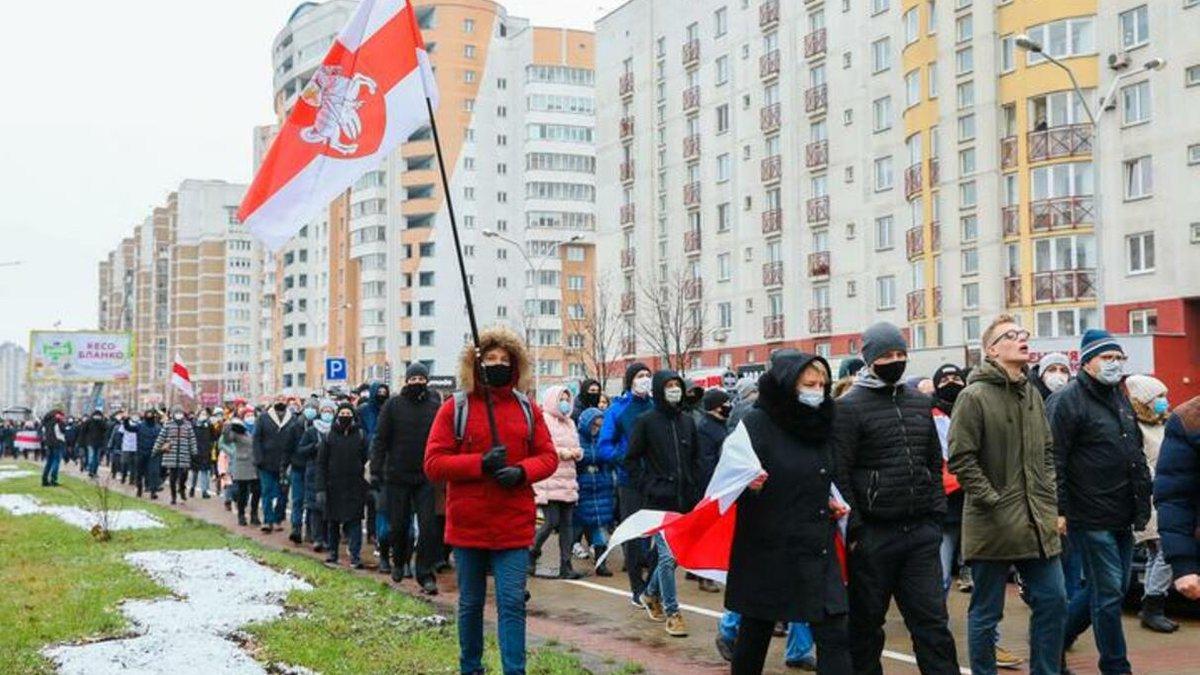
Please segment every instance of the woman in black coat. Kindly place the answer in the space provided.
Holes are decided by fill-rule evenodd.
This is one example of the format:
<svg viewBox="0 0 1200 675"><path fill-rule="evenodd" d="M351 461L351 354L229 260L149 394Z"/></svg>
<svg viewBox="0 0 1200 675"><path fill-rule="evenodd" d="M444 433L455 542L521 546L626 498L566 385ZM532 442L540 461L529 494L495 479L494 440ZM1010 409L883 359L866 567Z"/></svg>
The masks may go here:
<svg viewBox="0 0 1200 675"><path fill-rule="evenodd" d="M355 411L349 403L342 403L337 410L331 431L322 438L318 451L315 481L317 501L327 520L329 553L325 563L336 565L338 561L340 533L346 533L352 568L362 569L361 557L362 521L368 490L364 469L368 458L366 437L355 421Z"/></svg>
<svg viewBox="0 0 1200 675"><path fill-rule="evenodd" d="M759 398L743 419L753 447L767 475L759 487L745 492L739 499L725 598L725 607L742 615L732 666L733 675L761 673L775 622L808 622L818 651L818 673L851 674L845 586L835 548L836 516L829 489L835 472L833 454L829 443L833 414L828 363L821 357L803 354L779 360L759 381Z"/></svg>

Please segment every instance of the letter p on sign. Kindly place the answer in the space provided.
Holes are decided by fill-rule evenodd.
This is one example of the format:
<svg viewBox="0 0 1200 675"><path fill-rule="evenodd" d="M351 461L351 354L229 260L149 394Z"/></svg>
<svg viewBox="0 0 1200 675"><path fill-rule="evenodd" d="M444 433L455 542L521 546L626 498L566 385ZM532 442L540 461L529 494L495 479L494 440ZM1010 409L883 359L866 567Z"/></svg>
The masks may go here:
<svg viewBox="0 0 1200 675"><path fill-rule="evenodd" d="M327 358L325 361L325 377L326 381L345 381L347 378L347 360L344 358Z"/></svg>

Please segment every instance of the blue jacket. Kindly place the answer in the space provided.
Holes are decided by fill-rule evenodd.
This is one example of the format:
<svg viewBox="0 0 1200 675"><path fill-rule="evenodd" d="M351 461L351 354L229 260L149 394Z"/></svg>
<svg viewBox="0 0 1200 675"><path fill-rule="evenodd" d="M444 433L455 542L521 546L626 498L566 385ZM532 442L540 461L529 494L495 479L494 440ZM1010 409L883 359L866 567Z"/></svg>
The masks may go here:
<svg viewBox="0 0 1200 675"><path fill-rule="evenodd" d="M357 410L360 427L366 435L366 439L369 445L374 436L377 427L381 406L376 399L377 390L383 384L379 382L371 382L369 389L369 399L364 403L360 404Z"/></svg>
<svg viewBox="0 0 1200 675"><path fill-rule="evenodd" d="M638 417L653 408L653 402L650 396L642 397L635 396L632 392L627 391L613 399L609 408L605 413L605 419L597 443L597 456L600 462L616 467L619 485L628 486L628 477L623 466L633 428Z"/></svg>
<svg viewBox="0 0 1200 675"><path fill-rule="evenodd" d="M1155 473L1153 494L1158 516L1158 527L1163 553L1176 579L1186 575L1200 573L1200 535L1195 528L1200 512L1200 397L1196 397L1178 407L1167 421Z"/></svg>
<svg viewBox="0 0 1200 675"><path fill-rule="evenodd" d="M578 436L584 457L576 461L576 467L579 498L574 510L574 525L591 527L610 525L615 519L615 501L616 475L611 464L600 461L597 452L597 444L590 431L591 424L599 417L603 417L605 413L596 408L587 408L580 413L578 423Z"/></svg>
<svg viewBox="0 0 1200 675"><path fill-rule="evenodd" d="M163 427L156 423L148 423L144 421L137 425L137 436L138 452L144 454L152 454L154 446Z"/></svg>

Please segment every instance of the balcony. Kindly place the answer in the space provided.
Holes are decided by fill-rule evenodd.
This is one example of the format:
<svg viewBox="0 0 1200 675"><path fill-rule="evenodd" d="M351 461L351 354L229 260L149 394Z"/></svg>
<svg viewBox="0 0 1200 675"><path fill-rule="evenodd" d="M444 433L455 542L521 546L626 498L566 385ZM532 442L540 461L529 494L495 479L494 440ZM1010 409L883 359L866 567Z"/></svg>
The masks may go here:
<svg viewBox="0 0 1200 675"><path fill-rule="evenodd" d="M1018 138L1015 136L1010 136L1002 138L1000 142L1002 170L1006 170L1016 168L1019 161Z"/></svg>
<svg viewBox="0 0 1200 675"><path fill-rule="evenodd" d="M1022 281L1020 275L1016 276L1010 276L1005 279L1005 307L1016 307L1022 305Z"/></svg>
<svg viewBox="0 0 1200 675"><path fill-rule="evenodd" d="M807 113L816 113L823 112L827 107L827 84L823 84L808 88L805 92L805 109Z"/></svg>
<svg viewBox="0 0 1200 675"><path fill-rule="evenodd" d="M685 43L682 47L682 61L685 67L689 67L698 63L700 56L700 43L698 39L694 39Z"/></svg>
<svg viewBox="0 0 1200 675"><path fill-rule="evenodd" d="M940 286L935 286L933 289L933 315L936 317L941 316L942 312L942 290Z"/></svg>
<svg viewBox="0 0 1200 675"><path fill-rule="evenodd" d="M905 198L910 200L921 193L922 189L922 163L918 162L907 167L904 174Z"/></svg>
<svg viewBox="0 0 1200 675"><path fill-rule="evenodd" d="M781 124L781 103L775 103L762 108L760 114L760 127L763 132L771 132L780 128Z"/></svg>
<svg viewBox="0 0 1200 675"><path fill-rule="evenodd" d="M808 272L810 277L827 277L830 273L830 264L831 256L829 251L821 251L809 254L808 259Z"/></svg>
<svg viewBox="0 0 1200 675"><path fill-rule="evenodd" d="M768 262L763 264L762 273L762 282L765 287L781 286L783 283L783 265L782 261Z"/></svg>
<svg viewBox="0 0 1200 675"><path fill-rule="evenodd" d="M763 80L776 78L779 73L781 60L780 51L777 49L760 56L760 76Z"/></svg>
<svg viewBox="0 0 1200 675"><path fill-rule="evenodd" d="M780 155L775 155L761 159L761 180L765 183L777 182L781 177L782 160Z"/></svg>
<svg viewBox="0 0 1200 675"><path fill-rule="evenodd" d="M784 319L783 315L776 315L772 316L767 316L763 317L763 336L765 341L775 341L782 340L784 335Z"/></svg>
<svg viewBox="0 0 1200 675"><path fill-rule="evenodd" d="M816 308L809 310L809 332L812 334L829 334L832 330L831 309L827 307L823 308Z"/></svg>
<svg viewBox="0 0 1200 675"><path fill-rule="evenodd" d="M821 140L808 143L806 147L806 167L815 170L821 168L826 167L828 163L828 140Z"/></svg>
<svg viewBox="0 0 1200 675"><path fill-rule="evenodd" d="M689 111L698 108L700 104L700 89L699 85L693 85L683 91L682 98L682 103L684 111Z"/></svg>
<svg viewBox="0 0 1200 675"><path fill-rule="evenodd" d="M762 212L762 234L769 235L781 233L782 229L782 209L771 209Z"/></svg>
<svg viewBox="0 0 1200 675"><path fill-rule="evenodd" d="M1055 127L1041 131L1028 132L1028 160L1032 162L1091 154L1093 143L1093 131L1090 124L1075 124Z"/></svg>
<svg viewBox="0 0 1200 675"><path fill-rule="evenodd" d="M620 207L620 225L631 225L635 222L636 204L632 203L625 204Z"/></svg>
<svg viewBox="0 0 1200 675"><path fill-rule="evenodd" d="M805 35L804 40L804 53L806 58L811 58L825 54L827 49L827 32L825 28L820 28Z"/></svg>
<svg viewBox="0 0 1200 675"><path fill-rule="evenodd" d="M620 164L620 179L622 183L633 181L635 175L634 168L634 160L628 160Z"/></svg>
<svg viewBox="0 0 1200 675"><path fill-rule="evenodd" d="M620 123L620 139L623 141L633 138L635 127L633 116L626 116L621 118Z"/></svg>
<svg viewBox="0 0 1200 675"><path fill-rule="evenodd" d="M1002 224L1003 236L1007 238L1019 236L1019 205L1011 205L1002 207Z"/></svg>
<svg viewBox="0 0 1200 675"><path fill-rule="evenodd" d="M684 232L684 250L686 254L692 254L699 253L701 248L701 233L696 230Z"/></svg>
<svg viewBox="0 0 1200 675"><path fill-rule="evenodd" d="M698 207L700 204L700 182L693 182L685 185L684 188L684 204L688 207Z"/></svg>
<svg viewBox="0 0 1200 675"><path fill-rule="evenodd" d="M1094 268L1081 270L1069 270L1035 273L1033 277L1033 304L1039 304L1076 301L1095 298L1095 285L1096 277Z"/></svg>
<svg viewBox="0 0 1200 675"><path fill-rule="evenodd" d="M627 336L621 338L620 346L622 355L632 355L636 354L636 337L631 336Z"/></svg>
<svg viewBox="0 0 1200 675"><path fill-rule="evenodd" d="M917 226L908 229L906 232L906 253L909 261L924 255L924 226Z"/></svg>
<svg viewBox="0 0 1200 675"><path fill-rule="evenodd" d="M626 72L621 75L619 81L619 93L622 98L632 96L634 88L634 74L631 72Z"/></svg>
<svg viewBox="0 0 1200 675"><path fill-rule="evenodd" d="M629 313L634 311L636 305L635 294L632 292L626 292L621 294L620 303L620 313Z"/></svg>
<svg viewBox="0 0 1200 675"><path fill-rule="evenodd" d="M910 322L919 321L926 318L926 298L924 289L918 289L907 294L907 320Z"/></svg>
<svg viewBox="0 0 1200 675"><path fill-rule="evenodd" d="M624 269L632 268L636 262L636 250L631 248L621 249L620 259L621 263L621 268Z"/></svg>
<svg viewBox="0 0 1200 675"><path fill-rule="evenodd" d="M822 196L811 198L806 202L806 221L811 224L826 222L829 220L829 196Z"/></svg>
<svg viewBox="0 0 1200 675"><path fill-rule="evenodd" d="M939 182L939 160L936 156L928 160L929 164L929 184L932 189L937 186Z"/></svg>
<svg viewBox="0 0 1200 675"><path fill-rule="evenodd" d="M931 251L938 252L941 248L941 233L939 221L931 221Z"/></svg>
<svg viewBox="0 0 1200 675"><path fill-rule="evenodd" d="M685 300L692 302L701 300L702 296L702 278L692 278L685 281L683 285L683 293Z"/></svg>
<svg viewBox="0 0 1200 675"><path fill-rule="evenodd" d="M700 154L701 138L698 134L695 134L684 137L683 141L683 159L688 160L697 158Z"/></svg>
<svg viewBox="0 0 1200 675"><path fill-rule="evenodd" d="M779 0L764 0L759 7L759 15L760 27L765 30L778 24L780 12Z"/></svg>
<svg viewBox="0 0 1200 675"><path fill-rule="evenodd" d="M1095 216L1094 201L1092 195L1082 195L1039 200L1030 203L1030 227L1033 232L1042 232L1074 229L1093 224Z"/></svg>

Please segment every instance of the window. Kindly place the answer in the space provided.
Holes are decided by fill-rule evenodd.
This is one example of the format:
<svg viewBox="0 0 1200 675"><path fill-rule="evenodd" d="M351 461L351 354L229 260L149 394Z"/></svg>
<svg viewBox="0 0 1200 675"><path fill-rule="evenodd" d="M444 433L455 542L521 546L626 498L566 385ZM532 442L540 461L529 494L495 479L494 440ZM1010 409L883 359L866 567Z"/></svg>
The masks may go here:
<svg viewBox="0 0 1200 675"><path fill-rule="evenodd" d="M585 251L584 247L578 246L567 246L567 261L572 262L584 262L585 258Z"/></svg>
<svg viewBox="0 0 1200 675"><path fill-rule="evenodd" d="M1128 332L1131 334L1151 334L1157 331L1157 313L1155 309L1140 309L1138 310L1131 310L1128 314L1128 323L1129 327Z"/></svg>
<svg viewBox="0 0 1200 675"><path fill-rule="evenodd" d="M722 55L715 60L715 70L716 74L715 79L715 84L718 86L725 84L729 78L729 65L727 56Z"/></svg>
<svg viewBox="0 0 1200 675"><path fill-rule="evenodd" d="M1185 72L1185 83L1187 87L1200 85L1200 65L1188 66Z"/></svg>
<svg viewBox="0 0 1200 675"><path fill-rule="evenodd" d="M937 21L936 0L928 0L927 4L927 10L926 14L928 23L927 34L932 35L937 32Z"/></svg>
<svg viewBox="0 0 1200 675"><path fill-rule="evenodd" d="M1015 48L1014 37L1010 35L1001 38L1000 43L1000 71L1002 74L1012 72L1015 68Z"/></svg>
<svg viewBox="0 0 1200 675"><path fill-rule="evenodd" d="M979 341L981 336L980 325L980 320L978 316L964 317L963 326L964 339L969 343L975 343Z"/></svg>
<svg viewBox="0 0 1200 675"><path fill-rule="evenodd" d="M875 250L880 251L893 248L894 244L893 232L894 224L894 218L890 215L877 217L875 220Z"/></svg>
<svg viewBox="0 0 1200 675"><path fill-rule="evenodd" d="M928 82L929 98L937 98L938 94L938 64L935 62L928 65Z"/></svg>
<svg viewBox="0 0 1200 675"><path fill-rule="evenodd" d="M1135 159L1124 161L1125 189L1125 199L1130 200L1151 196L1153 192L1152 165L1150 156L1144 156Z"/></svg>
<svg viewBox="0 0 1200 675"><path fill-rule="evenodd" d="M959 151L959 176L968 176L976 172L976 150L973 148L967 148Z"/></svg>
<svg viewBox="0 0 1200 675"><path fill-rule="evenodd" d="M974 88L973 81L969 80L956 85L956 93L957 105L960 110L974 106Z"/></svg>
<svg viewBox="0 0 1200 675"><path fill-rule="evenodd" d="M1072 309L1039 312L1036 314L1037 332L1038 337L1072 337L1080 335L1088 329L1097 326L1097 310L1093 308L1076 310Z"/></svg>
<svg viewBox="0 0 1200 675"><path fill-rule="evenodd" d="M973 72L973 47L968 46L956 51L956 75L962 76Z"/></svg>
<svg viewBox="0 0 1200 675"><path fill-rule="evenodd" d="M977 203L977 189L975 181L967 181L959 185L959 198L960 208L965 209L975 207Z"/></svg>
<svg viewBox="0 0 1200 675"><path fill-rule="evenodd" d="M890 0L871 0L871 10L873 15L885 12L889 9Z"/></svg>
<svg viewBox="0 0 1200 675"><path fill-rule="evenodd" d="M976 133L975 114L969 114L958 117L958 141L968 141L974 139Z"/></svg>
<svg viewBox="0 0 1200 675"><path fill-rule="evenodd" d="M978 223L977 216L973 215L968 215L960 218L960 224L961 242L968 243L976 241L978 237Z"/></svg>
<svg viewBox="0 0 1200 675"><path fill-rule="evenodd" d="M961 253L961 272L962 276L976 275L979 271L979 261L978 248L964 248Z"/></svg>
<svg viewBox="0 0 1200 675"><path fill-rule="evenodd" d="M1056 58L1071 57L1095 53L1094 17L1089 16L1061 20L1030 27L1026 32L1032 40L1043 46L1044 52ZM1029 51L1026 56L1028 66L1044 62L1046 58L1040 53Z"/></svg>
<svg viewBox="0 0 1200 675"><path fill-rule="evenodd" d="M1095 240L1093 235L1077 235L1040 239L1034 242L1034 273L1073 270L1084 270L1093 269L1096 263Z"/></svg>
<svg viewBox="0 0 1200 675"><path fill-rule="evenodd" d="M876 133L890 128L892 124L891 99L889 95L873 101L872 105L873 115L873 129Z"/></svg>
<svg viewBox="0 0 1200 675"><path fill-rule="evenodd" d="M730 121L729 107L728 104L722 104L715 109L716 121L716 130L718 134L729 131Z"/></svg>
<svg viewBox="0 0 1200 675"><path fill-rule="evenodd" d="M906 45L913 43L919 38L919 14L918 7L915 6L904 13L902 18L904 29L904 37Z"/></svg>
<svg viewBox="0 0 1200 675"><path fill-rule="evenodd" d="M714 12L714 37L720 37L726 34L728 27L728 17L726 7L721 7Z"/></svg>
<svg viewBox="0 0 1200 675"><path fill-rule="evenodd" d="M1030 197L1035 201L1059 197L1076 196L1088 196L1094 194L1093 179L1093 168L1091 162L1074 162L1036 168L1031 171L1032 184Z"/></svg>
<svg viewBox="0 0 1200 675"><path fill-rule="evenodd" d="M1147 273L1155 270L1154 232L1145 232L1126 237L1128 256L1128 273L1133 274Z"/></svg>
<svg viewBox="0 0 1200 675"><path fill-rule="evenodd" d="M594 86L594 71L589 69L561 66L530 65L526 67L527 82L533 82L553 84L564 84L580 86Z"/></svg>
<svg viewBox="0 0 1200 675"><path fill-rule="evenodd" d="M920 102L920 73L918 68L905 74L905 99L906 107L914 106Z"/></svg>
<svg viewBox="0 0 1200 675"><path fill-rule="evenodd" d="M475 46L470 44L465 44L463 50L463 54L465 58L473 59L475 56Z"/></svg>
<svg viewBox="0 0 1200 675"><path fill-rule="evenodd" d="M731 208L730 203L726 202L717 205L717 232L726 232L730 230L731 226Z"/></svg>
<svg viewBox="0 0 1200 675"><path fill-rule="evenodd" d="M1124 87L1121 91L1122 111L1122 122L1126 125L1138 124L1149 121L1151 113L1151 94L1149 81L1144 81Z"/></svg>
<svg viewBox="0 0 1200 675"><path fill-rule="evenodd" d="M890 38L883 38L871 43L872 73L877 74L889 69L891 65L891 61Z"/></svg>
<svg viewBox="0 0 1200 675"><path fill-rule="evenodd" d="M979 306L979 283L968 283L962 285L962 304L964 310L977 310Z"/></svg>
<svg viewBox="0 0 1200 675"><path fill-rule="evenodd" d="M887 310L895 308L895 276L884 276L876 278L876 310Z"/></svg>
<svg viewBox="0 0 1200 675"><path fill-rule="evenodd" d="M463 33L474 33L475 23L474 19L468 18L463 19Z"/></svg>
<svg viewBox="0 0 1200 675"><path fill-rule="evenodd" d="M1127 50L1147 44L1149 40L1149 30L1148 5L1143 5L1121 13L1118 17L1122 48Z"/></svg>
<svg viewBox="0 0 1200 675"><path fill-rule="evenodd" d="M960 43L968 41L973 38L973 15L968 13L958 17L955 22L955 26L956 42Z"/></svg>
<svg viewBox="0 0 1200 675"><path fill-rule="evenodd" d="M732 273L731 256L727 251L726 253L722 253L717 256L718 278L718 282L728 282L731 278Z"/></svg>
<svg viewBox="0 0 1200 675"><path fill-rule="evenodd" d="M725 182L731 179L731 163L730 156L727 152L717 156L716 164L717 172L717 182Z"/></svg>
<svg viewBox="0 0 1200 675"><path fill-rule="evenodd" d="M893 189L893 165L892 156L887 157L879 158L874 161L874 188L876 192Z"/></svg>
<svg viewBox="0 0 1200 675"><path fill-rule="evenodd" d="M1200 164L1200 144L1195 144L1188 146L1188 164L1193 165Z"/></svg>

